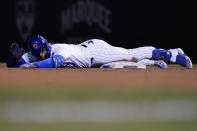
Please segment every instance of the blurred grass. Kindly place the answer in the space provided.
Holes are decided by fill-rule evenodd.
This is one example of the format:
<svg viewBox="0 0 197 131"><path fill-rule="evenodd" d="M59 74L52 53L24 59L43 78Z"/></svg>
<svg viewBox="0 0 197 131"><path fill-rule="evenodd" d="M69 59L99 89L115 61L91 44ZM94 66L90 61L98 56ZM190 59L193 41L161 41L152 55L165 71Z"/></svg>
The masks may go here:
<svg viewBox="0 0 197 131"><path fill-rule="evenodd" d="M78 87L80 88L73 87L75 88L60 88L62 87L54 88L43 88L35 87L29 88L31 87L25 88L26 87L21 88L17 87L1 87L0 85L0 101L16 100L27 101L46 101L73 100L108 100L112 101L121 100L125 101L136 100L148 100L179 99L192 99L197 101L197 89L195 88L175 88L171 87L165 88L157 87L159 88L129 88L123 87L123 89L119 88L117 89L109 88L109 87L105 89L103 88L99 89L99 86L98 88Z"/></svg>
<svg viewBox="0 0 197 131"><path fill-rule="evenodd" d="M6 63L4 63L0 62L0 67L6 67Z"/></svg>
<svg viewBox="0 0 197 131"><path fill-rule="evenodd" d="M196 121L183 121L175 122L177 121L173 121L169 122L149 122L143 123L145 122L135 123L59 123L39 124L33 124L35 123L29 124L13 124L15 123L7 124L0 124L0 129L3 131L196 131L197 127Z"/></svg>
<svg viewBox="0 0 197 131"><path fill-rule="evenodd" d="M174 88L144 88L136 89L138 88L132 89L112 89L106 88L108 89L103 89L75 88L74 89L68 88L43 88L35 87L29 88L31 87L25 88L26 87L21 88L3 87L0 86L0 103L7 101L53 101L76 100L80 101L93 100L105 100L116 101L121 100L121 101L144 100L158 100L191 99L197 102L197 89L193 88L180 88L182 89ZM0 130L3 131L56 131L54 130L61 131L66 131L64 130L73 131L129 131L133 130L146 131L197 131L197 121L187 120L184 121L178 120L176 121L166 121L144 122L112 122L108 123L108 122L104 123L100 122L84 123L78 123L80 122L72 123L14 123L3 121L0 122Z"/></svg>
<svg viewBox="0 0 197 131"><path fill-rule="evenodd" d="M38 86L36 87L29 85L26 87L10 87L6 85L2 85L0 82L0 104L9 101L24 101L28 102L46 101L68 101L72 100L81 101L95 100L110 101L123 101L146 100L154 101L159 100L177 100L188 99L197 102L197 88L187 87L173 88L175 87L155 87L135 88L125 87L117 88L109 87L105 88L105 87L100 88L98 87L94 88L81 86L79 87L74 87L64 88L63 85L56 88L56 86L48 87ZM103 123L99 122L91 123L38 123L13 123L6 121L0 121L0 131L45 131L66 131L64 130L73 131L130 131L135 130L142 131L197 131L197 121L193 120L186 120L184 121L178 120L176 121L167 121L145 122L136 122L116 123L118 122L110 123ZM179 65L175 64L170 64L169 66L175 67ZM5 65L4 63L0 63L0 67L4 67Z"/></svg>

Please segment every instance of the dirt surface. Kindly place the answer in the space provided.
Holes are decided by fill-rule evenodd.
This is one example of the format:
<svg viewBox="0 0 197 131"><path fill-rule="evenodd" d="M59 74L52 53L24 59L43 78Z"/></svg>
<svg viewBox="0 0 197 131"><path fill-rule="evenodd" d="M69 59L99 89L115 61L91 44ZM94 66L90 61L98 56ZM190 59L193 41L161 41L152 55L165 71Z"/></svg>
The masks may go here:
<svg viewBox="0 0 197 131"><path fill-rule="evenodd" d="M55 69L29 69L7 68L0 68L0 86L7 86L16 87L21 86L30 87L34 86L53 87L85 87L95 88L110 87L108 88L115 87L119 88L136 87L159 87L157 86L164 87L176 87L180 88L184 87L193 88L197 88L197 68L195 67L192 69L186 69L182 67L170 67L167 69L158 69L160 68L150 66L145 69L104 69L94 68L72 69L61 69L63 68Z"/></svg>

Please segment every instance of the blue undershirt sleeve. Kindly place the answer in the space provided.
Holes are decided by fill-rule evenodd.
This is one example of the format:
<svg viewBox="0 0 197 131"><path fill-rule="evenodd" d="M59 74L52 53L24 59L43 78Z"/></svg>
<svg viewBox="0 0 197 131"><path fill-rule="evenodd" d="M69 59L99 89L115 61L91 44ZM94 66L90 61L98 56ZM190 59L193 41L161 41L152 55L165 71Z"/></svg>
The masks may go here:
<svg viewBox="0 0 197 131"><path fill-rule="evenodd" d="M54 66L54 64L52 58L49 58L42 61L34 62L33 61L33 66L34 64L36 68L53 68Z"/></svg>
<svg viewBox="0 0 197 131"><path fill-rule="evenodd" d="M59 67L65 62L65 58L63 56L59 55L56 55L52 57L44 60L43 61L35 62L32 64L37 68L55 68Z"/></svg>

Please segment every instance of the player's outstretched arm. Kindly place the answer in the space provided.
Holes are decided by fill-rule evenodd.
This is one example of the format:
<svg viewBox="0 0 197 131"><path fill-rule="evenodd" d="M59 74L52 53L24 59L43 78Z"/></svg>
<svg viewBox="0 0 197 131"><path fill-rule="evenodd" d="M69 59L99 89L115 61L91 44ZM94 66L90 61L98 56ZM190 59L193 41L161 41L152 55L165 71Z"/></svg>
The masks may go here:
<svg viewBox="0 0 197 131"><path fill-rule="evenodd" d="M20 68L57 68L61 66L65 61L65 58L63 56L59 55L56 55L52 57L44 60L42 61L35 62L31 63L27 63L20 66Z"/></svg>

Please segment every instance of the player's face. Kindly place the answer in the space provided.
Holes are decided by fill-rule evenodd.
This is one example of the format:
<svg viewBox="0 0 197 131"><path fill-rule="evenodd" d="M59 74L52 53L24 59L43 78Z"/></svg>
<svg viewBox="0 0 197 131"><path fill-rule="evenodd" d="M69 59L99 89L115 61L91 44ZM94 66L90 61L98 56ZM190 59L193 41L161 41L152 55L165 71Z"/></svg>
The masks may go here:
<svg viewBox="0 0 197 131"><path fill-rule="evenodd" d="M46 51L47 53L46 49L46 48L42 50L39 55L39 59L44 60L46 57Z"/></svg>

